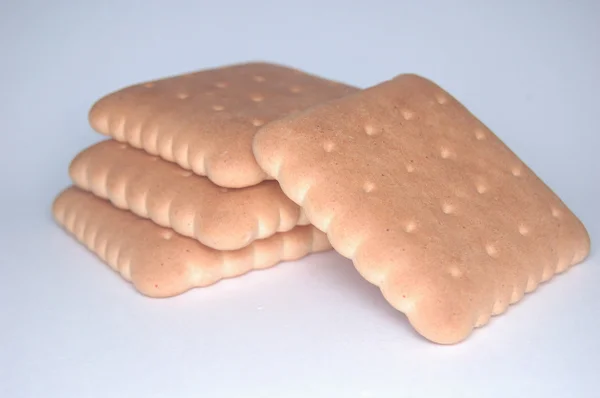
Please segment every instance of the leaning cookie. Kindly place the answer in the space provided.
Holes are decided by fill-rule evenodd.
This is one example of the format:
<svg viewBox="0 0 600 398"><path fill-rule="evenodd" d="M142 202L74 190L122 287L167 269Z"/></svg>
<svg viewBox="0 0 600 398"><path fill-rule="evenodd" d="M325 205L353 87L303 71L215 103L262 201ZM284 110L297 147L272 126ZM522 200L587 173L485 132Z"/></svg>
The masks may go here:
<svg viewBox="0 0 600 398"><path fill-rule="evenodd" d="M116 208L107 201L75 187L69 187L57 196L53 204L53 214L58 223L137 289L142 294L152 297L168 297L177 295L193 288L211 285L222 279L239 276L253 270L271 267L281 261L298 259L312 252L328 250L330 246L326 236L312 226L299 226L287 232L278 233L267 239L255 241L245 248L234 251L220 251L208 248L197 241L180 235L169 229L163 228L146 219L141 218L127 211Z"/></svg>
<svg viewBox="0 0 600 398"><path fill-rule="evenodd" d="M588 255L590 244L588 233L581 222L549 187L534 174L500 139L448 93L429 80L413 75L402 75L376 86L266 125L254 137L254 152L259 165L271 176L279 181L284 192L295 202L303 207L310 222L328 235L334 249L351 260L364 278L379 287L387 300L406 315L417 331L430 340L440 343L456 343L468 337L473 329L487 323L492 315L500 314L544 281L580 262Z"/></svg>

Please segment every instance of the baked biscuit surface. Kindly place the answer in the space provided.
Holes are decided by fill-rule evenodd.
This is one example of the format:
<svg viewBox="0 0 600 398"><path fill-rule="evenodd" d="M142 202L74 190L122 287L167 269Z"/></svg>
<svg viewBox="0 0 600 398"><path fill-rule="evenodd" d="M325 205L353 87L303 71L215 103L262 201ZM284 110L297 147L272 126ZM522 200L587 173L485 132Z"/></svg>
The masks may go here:
<svg viewBox="0 0 600 398"><path fill-rule="evenodd" d="M104 96L93 105L89 113L89 120L92 127L99 132L163 158L199 175L206 176L219 186L236 188L254 185L267 178L252 156L251 142L257 128L268 122L311 106L320 102L340 97L358 89L283 66L267 63L255 62L232 65L164 78L126 87Z"/></svg>
<svg viewBox="0 0 600 398"><path fill-rule="evenodd" d="M325 235L311 225L296 227L289 231L276 234L266 239L255 241L242 249L231 251L221 251L208 248L197 241L178 234L168 228L163 228L146 219L141 218L128 211L118 209L107 201L76 187L69 187L59 194L53 203L53 214L56 222L126 280L132 283L139 292L150 297L169 297L181 294L193 288L211 285L223 279L240 276L252 270L268 268L282 261L298 259L312 252L328 250L330 245Z"/></svg>
<svg viewBox="0 0 600 398"><path fill-rule="evenodd" d="M182 235L196 239L206 246L219 250L236 250L246 246L255 240L267 238L278 232L285 232L299 225L309 224L299 207L283 194L276 181L264 181L252 187L228 189L217 186L205 177L199 176L172 163L125 144L109 139L93 145L80 152L72 161L69 168L70 177L78 187L110 201L118 208L129 210L139 216L150 219L162 227L171 228Z"/></svg>
<svg viewBox="0 0 600 398"><path fill-rule="evenodd" d="M293 201L302 206L310 222L327 233L334 249L352 260L363 277L379 287L390 304L404 313L418 332L432 341L449 344L463 340L477 327L486 324L492 315L500 314L544 281L584 259L590 250L589 236L582 223L548 187L491 131L448 93L429 80L415 75L401 75L389 81L264 126L255 137L253 146L256 159L265 172L279 181L283 190Z"/></svg>

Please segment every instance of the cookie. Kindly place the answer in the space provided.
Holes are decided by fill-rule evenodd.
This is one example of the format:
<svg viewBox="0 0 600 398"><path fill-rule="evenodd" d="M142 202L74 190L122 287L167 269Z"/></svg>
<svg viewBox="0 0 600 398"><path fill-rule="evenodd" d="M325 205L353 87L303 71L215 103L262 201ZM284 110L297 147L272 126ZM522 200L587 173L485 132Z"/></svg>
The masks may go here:
<svg viewBox="0 0 600 398"><path fill-rule="evenodd" d="M299 225L307 225L308 221L297 205L284 195L276 181L265 181L251 187L230 189L217 186L205 177L196 175L172 163L125 144L109 139L91 146L77 155L70 164L69 173L75 185L100 197L109 200L118 208L129 210L141 217L150 219L162 227L171 228L182 235L196 239L204 245L219 250L236 250L246 246L255 240L267 238L278 232L285 232Z"/></svg>
<svg viewBox="0 0 600 398"><path fill-rule="evenodd" d="M217 185L229 188L237 188L256 185L267 177L254 160L251 148L252 138L257 128L268 122L327 100L340 97L358 90L353 87L280 65L259 62L232 65L164 78L126 87L102 97L92 107L89 114L90 125L97 131L164 159L202 176L206 176Z"/></svg>
<svg viewBox="0 0 600 398"><path fill-rule="evenodd" d="M488 322L491 316L500 314L544 281L580 262L588 255L590 244L588 233L582 223L551 189L488 128L450 94L426 78L408 73L354 94L316 106L299 115L292 115L264 126L255 136L253 147L257 161L269 176L277 179L286 195L303 207L310 222L327 234L335 250L350 259L363 277L380 288L388 302L406 315L415 329L427 339L442 344L458 343Z"/></svg>
<svg viewBox="0 0 600 398"><path fill-rule="evenodd" d="M232 251L220 251L209 248L193 239L179 235L170 229L160 227L151 221L137 216L130 212L116 208L108 202L76 187L69 187L58 195L53 204L53 213L57 223L128 281L141 293L150 297L168 297L177 295L196 287L204 287L224 279L242 275L252 270L268 268L282 261L298 259L310 253L328 250L330 246L325 235L310 225L297 227L287 232L278 233L266 239L254 241L243 249Z"/></svg>

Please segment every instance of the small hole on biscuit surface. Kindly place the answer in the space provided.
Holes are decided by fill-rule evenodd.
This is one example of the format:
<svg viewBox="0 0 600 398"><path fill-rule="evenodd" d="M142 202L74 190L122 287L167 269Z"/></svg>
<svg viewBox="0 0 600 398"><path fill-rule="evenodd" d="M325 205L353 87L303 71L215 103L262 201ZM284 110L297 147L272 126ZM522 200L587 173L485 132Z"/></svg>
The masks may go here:
<svg viewBox="0 0 600 398"><path fill-rule="evenodd" d="M265 122L259 119L253 119L252 122L253 125L257 127L262 126L264 123Z"/></svg>
<svg viewBox="0 0 600 398"><path fill-rule="evenodd" d="M492 244L487 244L485 247L486 253L491 257L498 257L498 251L496 247Z"/></svg>
<svg viewBox="0 0 600 398"><path fill-rule="evenodd" d="M440 156L444 159L448 159L454 157L454 155L452 151L448 148L444 147L442 147L440 151Z"/></svg>
<svg viewBox="0 0 600 398"><path fill-rule="evenodd" d="M256 74L253 78L254 81L259 82L264 82L266 80L263 76L257 75Z"/></svg>
<svg viewBox="0 0 600 398"><path fill-rule="evenodd" d="M443 213L448 214L450 214L454 212L455 211L455 207L450 203L443 203L442 205L442 209Z"/></svg>
<svg viewBox="0 0 600 398"><path fill-rule="evenodd" d="M298 93L302 91L302 88L299 86L295 85L290 87L290 91L293 93Z"/></svg>
<svg viewBox="0 0 600 398"><path fill-rule="evenodd" d="M410 233L416 230L417 226L416 222L412 221L410 221L406 223L404 228L405 232Z"/></svg>
<svg viewBox="0 0 600 398"><path fill-rule="evenodd" d="M410 120L414 118L414 114L412 111L404 109L404 110L401 111L402 117L406 120Z"/></svg>
<svg viewBox="0 0 600 398"><path fill-rule="evenodd" d="M370 125L366 125L364 128L366 134L370 136L374 136L378 134L379 132L374 126Z"/></svg>
<svg viewBox="0 0 600 398"><path fill-rule="evenodd" d="M261 95L255 94L250 97L252 101L257 102L262 102L264 99L265 98Z"/></svg>
<svg viewBox="0 0 600 398"><path fill-rule="evenodd" d="M225 109L224 106L220 105L216 105L212 106L212 109L216 111L221 111Z"/></svg>
<svg viewBox="0 0 600 398"><path fill-rule="evenodd" d="M363 186L363 190L367 193L368 193L372 192L375 188L375 184L371 182L367 181L368 182L365 182Z"/></svg>
<svg viewBox="0 0 600 398"><path fill-rule="evenodd" d="M443 104L447 103L447 97L442 94L439 93L435 95L436 100L439 104Z"/></svg>
<svg viewBox="0 0 600 398"><path fill-rule="evenodd" d="M484 140L486 138L485 134L482 130L478 129L475 132L475 136L477 140Z"/></svg>
<svg viewBox="0 0 600 398"><path fill-rule="evenodd" d="M161 233L163 239L168 240L170 240L173 236L173 232L168 230L166 230Z"/></svg>
<svg viewBox="0 0 600 398"><path fill-rule="evenodd" d="M333 151L335 147L335 145L333 142L329 141L328 141L323 144L323 149L324 147L325 152L329 153Z"/></svg>
<svg viewBox="0 0 600 398"><path fill-rule="evenodd" d="M227 82L219 82L215 83L215 85L217 88L225 88L229 85L228 84Z"/></svg>
<svg viewBox="0 0 600 398"><path fill-rule="evenodd" d="M520 234L524 236L527 236L529 233L530 232L528 227L525 225L521 224L518 229Z"/></svg>

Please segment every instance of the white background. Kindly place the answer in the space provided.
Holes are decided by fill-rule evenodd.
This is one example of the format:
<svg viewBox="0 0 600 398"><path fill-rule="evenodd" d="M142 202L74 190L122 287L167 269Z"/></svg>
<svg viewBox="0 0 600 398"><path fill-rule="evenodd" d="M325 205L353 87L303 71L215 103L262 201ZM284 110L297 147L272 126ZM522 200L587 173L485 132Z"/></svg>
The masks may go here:
<svg viewBox="0 0 600 398"><path fill-rule="evenodd" d="M217 1L5 1L0 2L0 212L0 397L8 397L400 397L600 397L600 264L595 247L600 230L599 172L600 58L600 2L592 0L462 1ZM55 195L69 183L67 167L74 154L102 138L88 127L87 112L93 101L112 90L143 80L247 60L280 62L364 88L403 72L415 72L435 80L468 106L557 192L587 226L592 237L593 255L586 262L544 286L460 345L447 347L430 344L412 331L402 315L390 307L374 287L362 280L349 262L332 253L317 255L165 300L145 299L64 232L51 219L50 206Z"/></svg>

